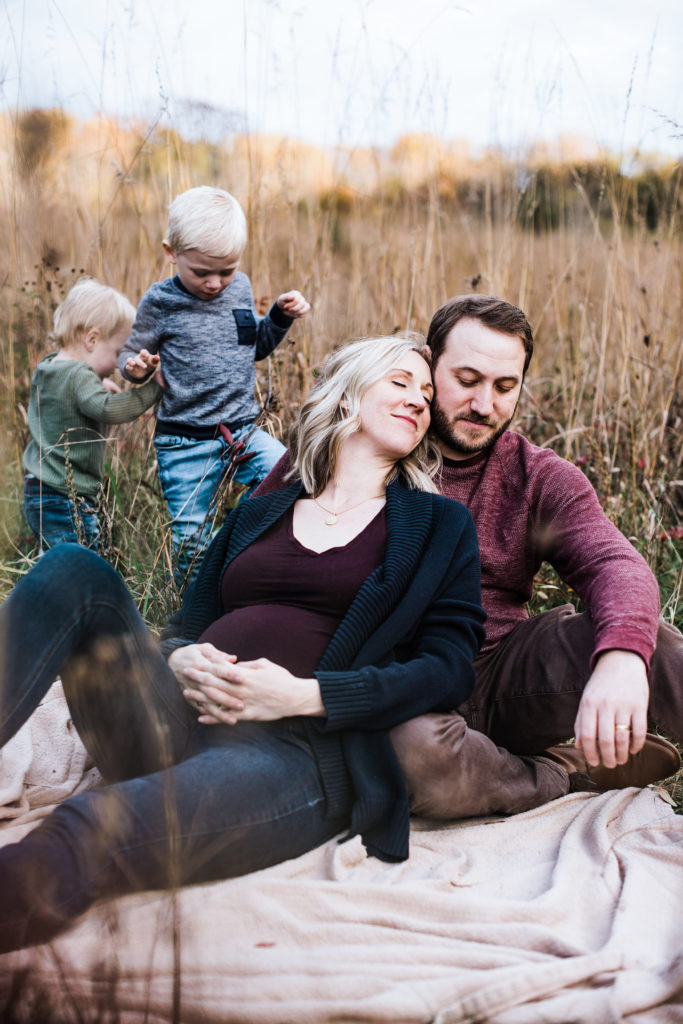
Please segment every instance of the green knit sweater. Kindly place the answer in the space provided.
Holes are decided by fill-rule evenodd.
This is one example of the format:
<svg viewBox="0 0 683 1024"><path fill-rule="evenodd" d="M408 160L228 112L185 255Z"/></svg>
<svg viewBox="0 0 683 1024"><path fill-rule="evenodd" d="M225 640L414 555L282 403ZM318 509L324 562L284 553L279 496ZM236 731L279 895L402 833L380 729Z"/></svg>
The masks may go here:
<svg viewBox="0 0 683 1024"><path fill-rule="evenodd" d="M88 498L95 498L102 481L107 425L131 421L151 406L163 394L160 385L153 379L127 392L112 394L103 385L99 376L85 361L57 359L52 352L37 365L32 378L28 412L28 422L31 438L23 457L24 468L47 485L66 495L71 491L67 481L67 462L71 470L76 494Z"/></svg>

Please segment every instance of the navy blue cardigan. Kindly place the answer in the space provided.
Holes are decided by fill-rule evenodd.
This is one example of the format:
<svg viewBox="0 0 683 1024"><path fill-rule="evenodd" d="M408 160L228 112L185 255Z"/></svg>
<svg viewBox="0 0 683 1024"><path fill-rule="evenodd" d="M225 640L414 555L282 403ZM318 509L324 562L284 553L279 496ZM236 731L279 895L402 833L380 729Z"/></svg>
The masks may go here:
<svg viewBox="0 0 683 1024"><path fill-rule="evenodd" d="M349 773L353 787L353 805L349 836L360 833L368 851L385 860L402 860L408 856L409 808L407 789L386 730L427 711L455 709L470 695L475 683L473 660L483 640L485 614L481 606L479 555L474 524L466 507L448 498L410 489L398 480L388 486L386 506L387 540L384 562L364 582L315 669L327 717L304 720L325 781L329 813L335 813L337 798L348 786ZM232 511L206 553L197 576L162 643L166 654L174 646L196 642L208 626L222 615L221 582L225 566L278 519L302 494L301 484L297 480L287 489L249 498Z"/></svg>

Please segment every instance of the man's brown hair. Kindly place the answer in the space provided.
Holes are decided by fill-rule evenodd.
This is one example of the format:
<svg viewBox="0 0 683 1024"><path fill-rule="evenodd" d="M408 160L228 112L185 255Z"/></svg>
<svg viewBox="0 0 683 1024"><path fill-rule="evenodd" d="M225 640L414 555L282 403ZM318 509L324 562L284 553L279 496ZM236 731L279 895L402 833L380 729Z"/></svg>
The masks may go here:
<svg viewBox="0 0 683 1024"><path fill-rule="evenodd" d="M441 306L432 317L427 338L427 342L431 350L433 359L432 367L433 371L444 350L448 335L459 321L466 318L478 320L491 329L520 338L524 344L525 354L524 373L525 375L533 353L533 333L527 317L519 308L506 301L496 297L472 294L453 297Z"/></svg>

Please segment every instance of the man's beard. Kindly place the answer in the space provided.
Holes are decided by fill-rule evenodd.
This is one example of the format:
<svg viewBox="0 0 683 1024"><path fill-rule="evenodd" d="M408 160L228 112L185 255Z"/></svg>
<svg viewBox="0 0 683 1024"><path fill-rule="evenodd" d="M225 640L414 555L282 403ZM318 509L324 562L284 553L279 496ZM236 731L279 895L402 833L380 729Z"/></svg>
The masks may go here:
<svg viewBox="0 0 683 1024"><path fill-rule="evenodd" d="M446 448L463 455L473 455L491 448L500 436L506 431L513 419L516 407L511 417L507 420L490 435L480 440L466 440L456 437L453 432L452 424L436 398L431 411L431 431ZM471 411L467 416L457 417L455 421L467 419L474 422L493 426L486 417L481 417Z"/></svg>

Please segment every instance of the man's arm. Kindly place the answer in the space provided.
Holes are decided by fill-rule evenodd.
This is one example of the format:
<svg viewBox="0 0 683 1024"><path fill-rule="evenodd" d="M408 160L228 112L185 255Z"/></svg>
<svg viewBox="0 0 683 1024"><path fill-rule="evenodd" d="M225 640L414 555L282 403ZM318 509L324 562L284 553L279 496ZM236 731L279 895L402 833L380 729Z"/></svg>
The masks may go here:
<svg viewBox="0 0 683 1024"><path fill-rule="evenodd" d="M610 767L625 763L629 755L638 752L644 743L649 695L647 671L655 647L659 613L659 593L657 583L645 561L606 516L590 483L579 469L558 458L549 461L537 498L540 530L550 549L543 554L568 584L577 592L592 620L595 634L595 646L591 661L591 674L585 687L575 724L575 737L589 764Z"/></svg>

